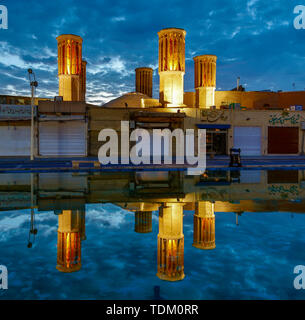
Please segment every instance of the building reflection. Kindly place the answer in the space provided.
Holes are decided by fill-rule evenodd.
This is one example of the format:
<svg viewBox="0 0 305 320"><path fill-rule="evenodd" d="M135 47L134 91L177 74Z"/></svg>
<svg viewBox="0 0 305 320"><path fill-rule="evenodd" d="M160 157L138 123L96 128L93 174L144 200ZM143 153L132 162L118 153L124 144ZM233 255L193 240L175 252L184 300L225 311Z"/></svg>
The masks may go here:
<svg viewBox="0 0 305 320"><path fill-rule="evenodd" d="M158 251L157 255L158 259L158 270L157 275L161 280L176 281L184 279L184 245L183 222L183 209L184 203L163 203L159 210L159 223L158 246Z"/></svg>
<svg viewBox="0 0 305 320"><path fill-rule="evenodd" d="M210 250L216 248L215 241L215 223L214 204L213 202L205 201L200 201L195 203L194 225L193 242L193 246L199 249Z"/></svg>
<svg viewBox="0 0 305 320"><path fill-rule="evenodd" d="M58 236L57 269L62 272L74 272L81 269L81 242L86 239L85 224L85 204L112 203L134 213L134 230L139 236L152 233L154 213L159 212L159 230L156 244L152 250L157 250L157 278L168 281L178 281L184 279L184 252L183 211L193 211L193 248L208 250L215 249L215 212L228 212L236 215L236 224L239 225L238 218L244 212L287 212L304 213L305 203L305 171L273 171L244 170L237 172L211 170L200 176L189 176L180 171L144 172L87 172L74 174L66 173L40 173L34 176L24 173L17 175L2 174L0 184L0 211L17 210L31 208L31 225L29 233L28 247L32 247L37 231L35 224L34 209L38 214L52 210L58 214Z"/></svg>
<svg viewBox="0 0 305 320"><path fill-rule="evenodd" d="M135 214L135 232L140 233L151 233L152 231L152 211L136 211Z"/></svg>
<svg viewBox="0 0 305 320"><path fill-rule="evenodd" d="M57 264L56 269L61 272L68 273L79 271L81 268L81 241L86 239L85 228L85 210L63 210L58 216L57 260Z"/></svg>

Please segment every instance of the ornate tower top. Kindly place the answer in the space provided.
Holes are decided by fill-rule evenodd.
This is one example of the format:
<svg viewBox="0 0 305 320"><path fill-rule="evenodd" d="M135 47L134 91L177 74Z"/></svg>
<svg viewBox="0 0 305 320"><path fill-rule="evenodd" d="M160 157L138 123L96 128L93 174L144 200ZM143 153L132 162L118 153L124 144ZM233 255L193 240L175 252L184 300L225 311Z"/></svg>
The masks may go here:
<svg viewBox="0 0 305 320"><path fill-rule="evenodd" d="M85 70L81 71L83 66L85 69L85 64L82 64L82 43L83 41L81 37L76 35L70 34L63 34L56 38L58 43L58 65L59 87L59 95L63 97L64 101L79 101L85 99L84 95L85 89L81 84L85 85Z"/></svg>
<svg viewBox="0 0 305 320"><path fill-rule="evenodd" d="M160 101L164 106L171 107L178 107L183 105L184 86L185 60L185 37L186 33L185 30L177 28L166 28L158 32L159 40L159 64L160 86L159 95L160 93Z"/></svg>
<svg viewBox="0 0 305 320"><path fill-rule="evenodd" d="M152 68L144 67L140 67L142 68L137 68L135 69L136 75L135 87L136 91L137 92L145 94L150 97L152 97L152 86L153 70Z"/></svg>
<svg viewBox="0 0 305 320"><path fill-rule="evenodd" d="M216 87L216 66L217 56L215 55L201 55L193 58L194 59L195 67L195 88L202 87Z"/></svg>
<svg viewBox="0 0 305 320"><path fill-rule="evenodd" d="M58 43L58 75L80 75L81 71L82 55L82 44L83 40L80 36L69 34L64 34L56 38Z"/></svg>
<svg viewBox="0 0 305 320"><path fill-rule="evenodd" d="M186 31L182 29L176 28L166 28L158 32L159 40L159 72L168 71L180 71L185 72L185 39Z"/></svg>

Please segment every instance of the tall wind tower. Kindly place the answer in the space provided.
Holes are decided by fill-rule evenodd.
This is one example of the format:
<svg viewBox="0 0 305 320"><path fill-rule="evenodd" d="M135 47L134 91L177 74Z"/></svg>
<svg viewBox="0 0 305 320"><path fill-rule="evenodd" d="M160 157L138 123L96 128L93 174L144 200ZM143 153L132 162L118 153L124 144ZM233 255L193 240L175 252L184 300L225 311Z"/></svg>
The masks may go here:
<svg viewBox="0 0 305 320"><path fill-rule="evenodd" d="M86 70L87 62L84 60L82 60L81 67L80 84L80 100L82 101L86 101Z"/></svg>
<svg viewBox="0 0 305 320"><path fill-rule="evenodd" d="M160 87L160 101L164 106L173 107L178 107L183 105L184 87L185 61L185 39L186 31L178 28L167 28L158 32L159 40L159 65Z"/></svg>
<svg viewBox="0 0 305 320"><path fill-rule="evenodd" d="M217 57L214 55L202 55L194 58L195 68L195 80L196 102L196 108L202 108L209 109L210 107L215 105L215 100L216 78L216 63Z"/></svg>
<svg viewBox="0 0 305 320"><path fill-rule="evenodd" d="M152 86L153 80L152 82L153 76L153 69L151 68L146 67L143 67L135 69L136 74L136 78L135 85L136 92L144 94L150 97L152 97Z"/></svg>
<svg viewBox="0 0 305 320"><path fill-rule="evenodd" d="M81 78L82 70L82 38L79 36L68 34L64 34L57 37L58 47L58 65L59 87L59 96L62 96L64 101L81 101L83 97L82 96L82 76Z"/></svg>

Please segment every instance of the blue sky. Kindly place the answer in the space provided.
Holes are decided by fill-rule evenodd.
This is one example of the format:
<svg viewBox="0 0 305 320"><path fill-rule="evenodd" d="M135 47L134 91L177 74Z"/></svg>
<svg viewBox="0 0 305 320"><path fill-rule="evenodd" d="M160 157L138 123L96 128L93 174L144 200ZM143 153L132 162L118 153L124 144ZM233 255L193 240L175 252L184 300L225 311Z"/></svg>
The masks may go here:
<svg viewBox="0 0 305 320"><path fill-rule="evenodd" d="M154 96L158 97L158 30L167 27L177 27L186 29L186 62L185 91L192 91L194 86L193 75L193 57L202 54L214 54L218 55L217 68L217 90L231 90L236 84L236 77L240 75L242 84L249 90L305 90L305 30L295 30L293 26L294 15L293 10L296 5L305 4L305 0L284 0L278 1L242 0L189 0L148 1L132 0L127 1L105 0L56 0L48 1L0 0L0 4L7 5L9 17L8 30L0 29L0 94L12 94L29 95L30 90L27 79L27 68L32 67L35 71L39 82L38 95L42 97L52 97L58 94L57 65L57 43L55 37L63 33L74 33L83 37L83 57L88 61L87 70L87 102L100 104L121 95L126 92L134 91L134 68L147 65L154 69Z"/></svg>

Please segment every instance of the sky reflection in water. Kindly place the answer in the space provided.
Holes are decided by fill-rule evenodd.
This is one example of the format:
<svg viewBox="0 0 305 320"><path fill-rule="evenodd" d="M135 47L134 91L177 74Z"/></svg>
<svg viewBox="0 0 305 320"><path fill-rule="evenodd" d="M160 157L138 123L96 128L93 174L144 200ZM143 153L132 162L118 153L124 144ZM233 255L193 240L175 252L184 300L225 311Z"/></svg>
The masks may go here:
<svg viewBox="0 0 305 320"><path fill-rule="evenodd" d="M0 291L0 299L151 299L158 298L154 293L154 287L159 286L162 299L305 299L305 292L293 288L294 273L294 265L305 264L305 216L301 214L279 213L244 213L239 219L239 227L235 223L235 214L216 212L216 250L200 250L192 247L193 237L193 211L185 211L184 222L184 234L185 238L184 261L185 279L177 282L161 281L157 276L157 250L158 216L156 211L153 215L153 232L148 234L139 234L134 232L134 213L122 209L112 204L88 204L86 208L86 240L82 242L82 269L78 272L67 274L56 271L57 247L57 229L58 217L52 212L37 213L36 218L38 234L32 248L28 250L27 245L30 223L30 210L1 212L0 217L1 232L0 237L0 264L7 266L9 273L9 289Z"/></svg>

